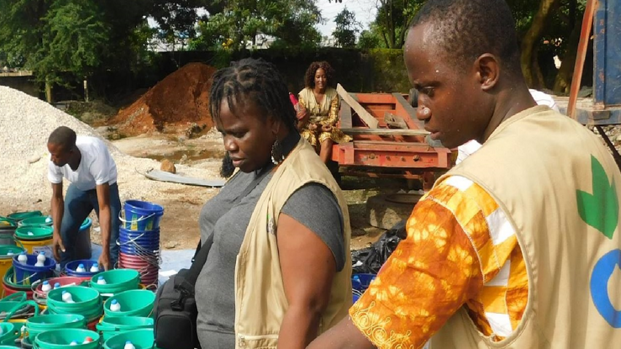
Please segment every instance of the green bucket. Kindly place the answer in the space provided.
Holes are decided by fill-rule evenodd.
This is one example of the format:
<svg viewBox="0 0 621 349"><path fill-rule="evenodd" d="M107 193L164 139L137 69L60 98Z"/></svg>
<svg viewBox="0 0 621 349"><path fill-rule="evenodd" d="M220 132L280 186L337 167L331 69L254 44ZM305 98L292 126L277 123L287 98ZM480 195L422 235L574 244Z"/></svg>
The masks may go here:
<svg viewBox="0 0 621 349"><path fill-rule="evenodd" d="M104 341L119 333L140 329L153 329L154 325L154 319L149 317L126 316L128 317L104 317L102 321L96 325L97 330L102 334Z"/></svg>
<svg viewBox="0 0 621 349"><path fill-rule="evenodd" d="M23 226L15 229L15 236L20 240L43 240L51 238L53 235L53 228L49 226Z"/></svg>
<svg viewBox="0 0 621 349"><path fill-rule="evenodd" d="M53 330L42 332L35 337L33 348L46 349L98 349L100 337L98 333L90 330L82 329L60 329L58 330ZM83 343L87 337L90 337L93 341L89 343ZM74 340L78 344L71 345Z"/></svg>
<svg viewBox="0 0 621 349"><path fill-rule="evenodd" d="M13 213L8 215L7 218L11 219L11 220L19 222L20 221L28 218L41 216L43 215L41 211L27 211L25 212L19 212Z"/></svg>
<svg viewBox="0 0 621 349"><path fill-rule="evenodd" d="M14 245L0 245L0 259L8 259L12 260L13 256L8 254L12 252L14 255L18 255L22 252L27 251L22 247L21 247Z"/></svg>
<svg viewBox="0 0 621 349"><path fill-rule="evenodd" d="M103 297L108 297L114 294L130 290L135 290L139 288L140 278L140 274L137 270L129 269L112 269L114 270L105 271L94 275L91 279L91 287L101 293ZM101 275L107 283L104 285L97 284L97 280Z"/></svg>
<svg viewBox="0 0 621 349"><path fill-rule="evenodd" d="M0 302L23 302L27 300L27 293L23 291L20 291L13 294L7 296L1 299L0 298Z"/></svg>
<svg viewBox="0 0 621 349"><path fill-rule="evenodd" d="M50 226L52 225L52 221L51 216L36 216L38 217L33 217L24 219L22 220L18 223L18 227L27 226Z"/></svg>
<svg viewBox="0 0 621 349"><path fill-rule="evenodd" d="M17 226L14 220L7 217L0 216L0 228L9 228Z"/></svg>
<svg viewBox="0 0 621 349"><path fill-rule="evenodd" d="M19 338L19 329L16 324L12 323L4 322L0 323L0 327L2 332L0 335L0 345L15 345L15 341Z"/></svg>
<svg viewBox="0 0 621 349"><path fill-rule="evenodd" d="M80 286L68 286L49 291L47 295L47 306L51 313L58 314L79 314L84 316L88 322L101 316L102 312L101 303L102 305L101 297L98 291L88 287ZM62 300L62 296L63 292L68 292L71 296L74 302L75 303L68 303Z"/></svg>
<svg viewBox="0 0 621 349"><path fill-rule="evenodd" d="M3 283L7 286L14 290L31 291L31 285L26 285L18 284L14 282L14 271L12 265L7 271L3 278Z"/></svg>
<svg viewBox="0 0 621 349"><path fill-rule="evenodd" d="M154 334L152 329L138 329L140 330L127 331L113 336L104 342L103 349L123 349L127 341L129 341L134 345L136 349L150 349L154 347Z"/></svg>
<svg viewBox="0 0 621 349"><path fill-rule="evenodd" d="M5 301L0 303L0 320L6 322L11 319L20 318L26 318L32 316L31 310L35 311L34 312L34 316L39 316L39 309L38 304L33 301Z"/></svg>
<svg viewBox="0 0 621 349"><path fill-rule="evenodd" d="M46 331L60 329L76 328L79 329L86 329L86 320L83 315L75 314L50 314L46 315L42 315L29 318L26 322L26 327L29 337L34 338L40 333Z"/></svg>
<svg viewBox="0 0 621 349"><path fill-rule="evenodd" d="M135 316L148 317L152 315L152 313L156 296L154 292L147 290L129 290L114 295L114 297L109 298L104 304L104 312L106 317ZM115 312L110 310L110 303L116 299L121 306L121 310Z"/></svg>

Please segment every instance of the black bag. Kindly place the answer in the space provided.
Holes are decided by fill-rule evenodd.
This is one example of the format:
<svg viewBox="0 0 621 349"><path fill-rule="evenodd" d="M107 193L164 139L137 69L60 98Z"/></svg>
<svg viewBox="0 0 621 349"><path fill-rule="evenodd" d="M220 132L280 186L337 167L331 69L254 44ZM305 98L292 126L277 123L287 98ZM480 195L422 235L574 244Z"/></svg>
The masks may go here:
<svg viewBox="0 0 621 349"><path fill-rule="evenodd" d="M205 246L200 247L200 242L190 269L182 269L163 284L157 291L154 310L155 320L154 333L156 346L161 349L188 349L201 348L197 334L197 326L196 322L198 313L195 298L195 286L196 280L207 258L208 252L213 242L213 234L210 239L206 241Z"/></svg>
<svg viewBox="0 0 621 349"><path fill-rule="evenodd" d="M204 244L198 244L190 269L182 269L175 275L169 278L157 291L154 309L155 324L154 328L155 344L159 349L201 349L197 333L197 317L198 313L195 298L195 283L207 259L209 251L213 242L213 233ZM272 169L273 165L269 164L231 204L234 205L251 192Z"/></svg>
<svg viewBox="0 0 621 349"><path fill-rule="evenodd" d="M400 241L406 238L406 230L405 232L406 219L394 225L390 230L389 230L376 242L370 247L358 250L351 251L352 268L353 274L362 273L366 273L377 274L382 266L397 247Z"/></svg>

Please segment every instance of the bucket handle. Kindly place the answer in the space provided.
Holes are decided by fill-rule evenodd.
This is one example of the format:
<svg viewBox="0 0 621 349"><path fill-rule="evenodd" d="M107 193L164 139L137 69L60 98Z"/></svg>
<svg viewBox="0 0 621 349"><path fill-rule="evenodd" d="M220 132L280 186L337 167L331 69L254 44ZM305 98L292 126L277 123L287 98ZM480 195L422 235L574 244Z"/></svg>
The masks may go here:
<svg viewBox="0 0 621 349"><path fill-rule="evenodd" d="M27 295L25 291L19 291L0 299L0 302L11 301L23 302L27 300Z"/></svg>
<svg viewBox="0 0 621 349"><path fill-rule="evenodd" d="M30 305L34 307L34 312L35 312L34 316L38 316L39 314L39 307L37 303L31 300L26 301L18 303L11 309L5 317L3 321L4 322L8 322L9 319L19 310L25 307L26 306Z"/></svg>
<svg viewBox="0 0 621 349"><path fill-rule="evenodd" d="M121 222L125 223L129 222L133 222L133 220L129 221L125 219L124 218L124 209L119 211L119 217L118 217ZM139 216L141 217L137 218L136 222L140 222L141 221L146 220L156 215L153 213L145 216Z"/></svg>
<svg viewBox="0 0 621 349"><path fill-rule="evenodd" d="M15 280L15 283L18 284L23 284L24 281L28 281L29 279L34 277L38 274L40 273L38 272L36 272L19 281Z"/></svg>

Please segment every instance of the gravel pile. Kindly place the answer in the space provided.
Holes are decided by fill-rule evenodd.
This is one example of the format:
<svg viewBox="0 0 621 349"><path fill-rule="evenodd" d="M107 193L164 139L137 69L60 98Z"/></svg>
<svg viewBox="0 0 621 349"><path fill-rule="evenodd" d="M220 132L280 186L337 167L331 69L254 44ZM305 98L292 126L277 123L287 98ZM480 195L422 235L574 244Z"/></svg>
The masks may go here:
<svg viewBox="0 0 621 349"><path fill-rule="evenodd" d="M49 201L51 197L51 186L47 179L47 170L49 155L46 145L49 135L56 127L64 125L73 129L79 135L87 135L100 137L93 128L73 117L38 99L11 88L0 86L0 140L1 158L0 182L2 186L0 190L0 216L19 211L36 209L49 213ZM132 157L121 152L106 140L117 165L121 200L134 199L158 202L175 199L173 194L180 188L178 184L150 181L140 174L152 168L159 169L160 163L150 159ZM212 168L177 165L177 173L184 175L201 178L217 178L219 173ZM202 190L196 190L197 199L201 199ZM64 189L69 186L65 181Z"/></svg>

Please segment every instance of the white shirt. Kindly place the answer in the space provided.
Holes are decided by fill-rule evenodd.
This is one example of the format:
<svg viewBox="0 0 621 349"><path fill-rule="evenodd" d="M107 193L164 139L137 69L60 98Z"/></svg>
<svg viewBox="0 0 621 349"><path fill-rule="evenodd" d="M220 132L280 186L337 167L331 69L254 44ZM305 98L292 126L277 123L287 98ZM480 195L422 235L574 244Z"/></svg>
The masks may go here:
<svg viewBox="0 0 621 349"><path fill-rule="evenodd" d="M48 167L48 178L51 183L57 184L62 182L63 177L72 183L80 190L85 191L95 189L96 186L107 183L111 185L117 182L117 170L116 165L105 143L99 138L87 136L78 136L76 140L76 145L81 154L80 164L75 172L68 164L62 167L57 167L50 159Z"/></svg>
<svg viewBox="0 0 621 349"><path fill-rule="evenodd" d="M477 151L481 146L481 144L474 140L471 140L466 143L458 147L458 156L456 160L456 164L458 164ZM529 89L530 94L538 105L546 105L556 111L560 111L554 99L549 95L543 92L533 89Z"/></svg>

